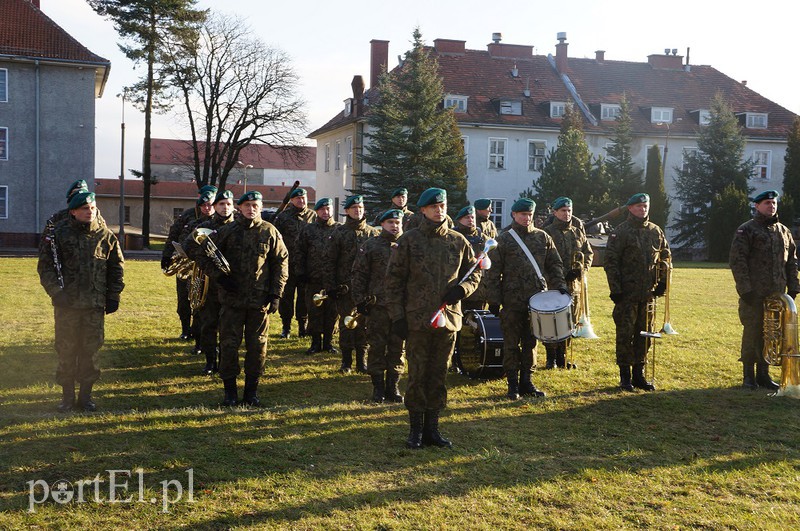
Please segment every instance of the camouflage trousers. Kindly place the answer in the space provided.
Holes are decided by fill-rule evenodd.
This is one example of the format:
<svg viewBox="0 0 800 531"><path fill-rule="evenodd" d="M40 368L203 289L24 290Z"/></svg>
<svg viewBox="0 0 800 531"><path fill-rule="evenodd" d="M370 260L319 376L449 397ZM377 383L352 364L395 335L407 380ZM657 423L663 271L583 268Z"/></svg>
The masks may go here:
<svg viewBox="0 0 800 531"><path fill-rule="evenodd" d="M454 348L456 333L443 329L419 330L410 331L406 342L408 370L408 385L405 397L405 405L408 410L416 412L422 412L429 409L440 410L446 407L447 399L446 379L448 370L448 364Z"/></svg>
<svg viewBox="0 0 800 531"><path fill-rule="evenodd" d="M222 380L234 378L240 374L240 368L238 350L244 337L245 346L244 371L246 376L259 377L264 370L266 359L269 319L265 309L237 308L227 305L222 305L220 316L220 352L219 375Z"/></svg>
<svg viewBox="0 0 800 531"><path fill-rule="evenodd" d="M290 274L288 278L281 298L279 304L279 315L283 321L290 321L294 316L299 321L308 319L308 312L306 302L306 285L298 283L296 275Z"/></svg>
<svg viewBox="0 0 800 531"><path fill-rule="evenodd" d="M337 311L340 317L339 324L339 338L340 350L343 352L354 350L359 351L366 351L367 346L367 342L365 320L365 316L358 317L356 327L352 329L347 328L344 324L344 319L347 315L351 315L355 308L355 304L352 300L350 293L336 300Z"/></svg>
<svg viewBox="0 0 800 531"><path fill-rule="evenodd" d="M325 335L332 338L333 332L336 327L338 315L334 301L329 298L323 301L322 305L316 307L313 303L313 295L322 292L323 286L321 283L310 282L306 287L305 291L306 301L306 306L308 310L308 323L307 330L310 335Z"/></svg>
<svg viewBox="0 0 800 531"><path fill-rule="evenodd" d="M367 372L371 375L381 375L388 370L402 375L403 369L404 341L391 332L391 320L386 309L381 306L373 306L366 320L366 330L368 346L368 355Z"/></svg>
<svg viewBox="0 0 800 531"><path fill-rule="evenodd" d="M214 351L217 347L221 306L218 297L214 296L217 292L217 288L213 282L209 286L209 294L204 304L196 314L194 318L199 328L199 345L203 353L209 353Z"/></svg>
<svg viewBox="0 0 800 531"><path fill-rule="evenodd" d="M69 386L75 383L86 384L95 382L100 377L99 358L99 350L104 342L104 309L77 309L58 307L54 307L55 333L55 348L58 360L56 372L56 382L61 385Z"/></svg>
<svg viewBox="0 0 800 531"><path fill-rule="evenodd" d="M740 361L745 364L763 363L763 350L764 346L763 331L763 299L759 299L755 305L751 305L740 299L738 309L740 321L743 326L743 331L742 335Z"/></svg>
<svg viewBox="0 0 800 531"><path fill-rule="evenodd" d="M501 328L503 333L503 368L506 373L514 374L521 369L532 370L535 366L535 355L536 339L532 334L529 313L525 311L516 311L503 308L500 313Z"/></svg>
<svg viewBox="0 0 800 531"><path fill-rule="evenodd" d="M624 301L615 305L612 313L616 328L616 365L626 366L642 364L646 363L647 354L652 339L641 336L640 332L648 330L647 311L647 301L638 302L634 301Z"/></svg>

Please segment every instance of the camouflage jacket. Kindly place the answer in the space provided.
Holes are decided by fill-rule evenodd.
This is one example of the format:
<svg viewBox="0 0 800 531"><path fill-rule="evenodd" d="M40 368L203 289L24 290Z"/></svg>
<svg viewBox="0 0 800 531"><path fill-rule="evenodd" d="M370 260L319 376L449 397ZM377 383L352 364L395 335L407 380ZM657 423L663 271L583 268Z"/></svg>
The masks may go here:
<svg viewBox="0 0 800 531"><path fill-rule="evenodd" d="M375 304L379 306L385 306L387 300L385 291L386 287L385 281L388 264L392 248L397 247L397 236L383 230L380 234L367 240L361 247L355 259L352 270L352 293L353 301L359 303L363 301L369 296L374 295L377 300Z"/></svg>
<svg viewBox="0 0 800 531"><path fill-rule="evenodd" d="M357 220L347 217L345 223L337 226L330 235L327 250L327 278L324 286L329 289L344 284L350 287L351 273L354 261L360 247L367 239L380 234L381 230L368 225L365 219Z"/></svg>
<svg viewBox="0 0 800 531"><path fill-rule="evenodd" d="M297 266L296 274L307 276L310 282L316 285L325 284L327 271L331 267L328 261L327 248L329 238L338 225L332 217L325 221L318 217L314 223L305 224L301 232L299 238Z"/></svg>
<svg viewBox="0 0 800 531"><path fill-rule="evenodd" d="M729 261L739 296L752 292L762 298L774 293L793 292L800 292L795 244L790 231L786 226L778 222L777 217L770 219L757 212L753 219L741 225L737 230L732 242Z"/></svg>
<svg viewBox="0 0 800 531"><path fill-rule="evenodd" d="M502 233L497 237L498 246L488 253L493 266L486 272L486 280L489 304L499 304L511 311L527 311L530 297L544 289L532 264L509 230ZM552 238L544 231L531 226L526 227L514 222L511 227L520 238L534 257L547 284L547 288L552 290L566 287L562 262Z"/></svg>
<svg viewBox="0 0 800 531"><path fill-rule="evenodd" d="M299 209L290 203L286 208L275 217L274 225L280 232L289 253L289 263L290 271L292 275L296 274L297 264L299 256L299 239L301 232L306 225L313 223L316 219L316 212L308 208Z"/></svg>
<svg viewBox="0 0 800 531"><path fill-rule="evenodd" d="M45 228L41 235L39 248L40 254L45 246L49 246L49 237L52 233L56 225L61 221L71 219L69 209L65 208L53 214L47 221L45 225ZM100 227L108 227L98 208L96 214L96 219Z"/></svg>
<svg viewBox="0 0 800 531"><path fill-rule="evenodd" d="M193 207L183 211L173 223L170 228L162 254L162 260L166 258L171 258L175 251L172 241L180 243L189 232L189 227L192 222L198 218L199 214L199 207Z"/></svg>
<svg viewBox="0 0 800 531"><path fill-rule="evenodd" d="M611 294L622 294L625 300L633 302L643 302L650 299L657 283L656 266L659 250L664 250L669 254L669 246L662 229L647 218L641 219L629 215L626 221L620 224L609 237L604 258L604 266Z"/></svg>
<svg viewBox="0 0 800 531"><path fill-rule="evenodd" d="M124 287L123 277L124 267L124 258L116 236L96 219L87 225L70 218L59 222L54 228L51 237L55 238L57 252L64 283L63 290L69 298L69 307L78 309L105 308L106 299L119 300ZM40 253L37 267L41 283L48 295L52 297L61 291L55 266L54 258L48 241L44 252Z"/></svg>
<svg viewBox="0 0 800 531"><path fill-rule="evenodd" d="M583 223L578 217L572 217L570 222L566 223L554 217L551 223L542 229L552 237L561 258L565 273L577 265L574 260L575 252L581 252L583 256L580 264L584 271L588 271L591 266L593 258L593 252L587 238ZM580 279L576 279L567 286L571 293L578 293L581 287Z"/></svg>
<svg viewBox="0 0 800 531"><path fill-rule="evenodd" d="M484 233L488 238L497 239L498 234L498 230L495 224L488 217L484 217L476 214L477 225Z"/></svg>
<svg viewBox="0 0 800 531"><path fill-rule="evenodd" d="M199 228L207 228L216 231L225 225L234 221L234 214L227 218L223 218L216 213L209 218L199 218L189 224L190 229L189 232L180 243L191 260L197 262L200 256L205 255L204 249L196 242L192 236L194 229Z"/></svg>
<svg viewBox="0 0 800 531"><path fill-rule="evenodd" d="M489 239L485 234L480 227L472 228L467 227L458 222L455 230L464 236L470 244L476 257L484 251L486 241ZM469 297L465 299L471 302L485 302L487 299L487 292L485 279L485 275L482 273L480 282L477 288Z"/></svg>
<svg viewBox="0 0 800 531"><path fill-rule="evenodd" d="M442 299L449 289L457 284L475 263L475 257L469 242L457 232L448 228L446 222L437 224L420 215L419 226L403 234L397 241L398 247L393 250L388 265L385 289L388 312L392 321L407 319L408 329L414 331L431 330L430 320L442 305ZM445 307L446 330L453 332L460 331L462 324L461 303ZM480 280L480 270L476 268L461 285L467 297L474 292Z"/></svg>
<svg viewBox="0 0 800 531"><path fill-rule="evenodd" d="M218 291L219 299L222 304L238 308L265 308L273 298L280 298L288 277L288 253L280 234L275 227L258 216L252 221L241 216L231 223L226 224L210 237L228 261L231 269L230 275L237 283L237 292L233 295L220 287ZM210 276L218 281L224 274L213 266L210 258L202 254L197 258L203 270L209 272Z"/></svg>

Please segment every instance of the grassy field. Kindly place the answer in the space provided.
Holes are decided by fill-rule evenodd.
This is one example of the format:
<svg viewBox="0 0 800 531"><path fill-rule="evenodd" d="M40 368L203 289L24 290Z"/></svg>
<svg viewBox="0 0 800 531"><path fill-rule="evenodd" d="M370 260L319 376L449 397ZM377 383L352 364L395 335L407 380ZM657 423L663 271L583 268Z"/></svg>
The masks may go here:
<svg viewBox="0 0 800 531"><path fill-rule="evenodd" d="M732 278L727 268L706 264L678 264L673 277L672 324L680 334L658 342L656 393L619 393L608 292L603 272L595 267L590 276L592 322L601 339L573 342L577 370L536 371L533 381L549 395L544 399L506 401L504 381L480 382L451 373L449 406L442 416L442 432L454 441L454 450L406 451L407 414L403 406L370 404L371 387L366 376L337 374L338 360L330 355L305 356L306 341L278 339L278 323L273 321L267 372L260 393L266 408L219 408L222 392L219 379L199 376L202 361L179 340L173 281L162 276L157 262L128 261L121 310L107 319L102 376L96 387L97 414L56 414L60 391L53 383L52 308L37 279L34 259L1 258L0 262L0 529L46 528L235 529L257 528L326 529L800 529L800 402L741 389L741 365L737 362L740 334ZM42 499L56 481L87 482L82 502L29 504Z"/></svg>

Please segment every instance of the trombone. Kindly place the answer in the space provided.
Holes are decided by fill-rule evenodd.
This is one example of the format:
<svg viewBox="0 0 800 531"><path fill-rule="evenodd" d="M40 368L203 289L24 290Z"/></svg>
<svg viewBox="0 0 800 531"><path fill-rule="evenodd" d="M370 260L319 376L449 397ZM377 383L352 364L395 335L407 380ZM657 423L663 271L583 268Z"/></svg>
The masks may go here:
<svg viewBox="0 0 800 531"><path fill-rule="evenodd" d="M583 268L584 254L580 251L576 251L573 255L573 269L581 269L580 279L581 287L577 298L576 311L577 318L573 337L588 339L596 339L600 338L594 332L590 319L588 292L588 286L587 271Z"/></svg>
<svg viewBox="0 0 800 531"><path fill-rule="evenodd" d="M648 352L652 347L652 352L649 357L650 375L650 381L655 381L656 365L656 343L655 339L660 339L664 335L679 335L669 321L669 303L671 283L672 263L670 250L666 248L658 249L654 248L654 257L653 262L655 266L656 278L656 286L664 280L665 286L665 291L664 295L665 303L665 310L664 323L660 331L655 332L655 325L657 310L657 301L658 297L652 297L647 303L646 315L647 325L647 329L639 334L649 340L647 346Z"/></svg>

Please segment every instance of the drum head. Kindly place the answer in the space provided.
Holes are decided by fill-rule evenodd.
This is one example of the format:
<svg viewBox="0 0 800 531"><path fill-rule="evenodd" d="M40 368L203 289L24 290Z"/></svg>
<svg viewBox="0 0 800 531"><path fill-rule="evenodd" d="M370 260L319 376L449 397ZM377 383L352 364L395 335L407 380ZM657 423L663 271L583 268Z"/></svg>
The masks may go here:
<svg viewBox="0 0 800 531"><path fill-rule="evenodd" d="M503 377L502 354L503 340L499 318L484 310L469 310L464 314L463 326L459 335L457 363L462 372L470 377L486 379Z"/></svg>
<svg viewBox="0 0 800 531"><path fill-rule="evenodd" d="M570 304L572 300L571 296L563 294L556 290L545 291L539 292L530 297L529 302L529 308L541 312L555 312L564 308Z"/></svg>

